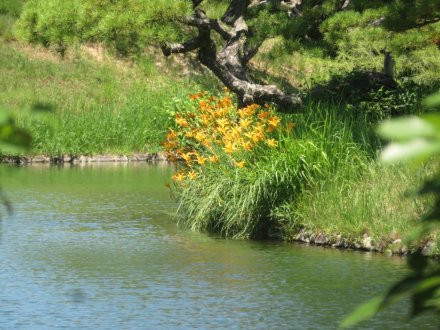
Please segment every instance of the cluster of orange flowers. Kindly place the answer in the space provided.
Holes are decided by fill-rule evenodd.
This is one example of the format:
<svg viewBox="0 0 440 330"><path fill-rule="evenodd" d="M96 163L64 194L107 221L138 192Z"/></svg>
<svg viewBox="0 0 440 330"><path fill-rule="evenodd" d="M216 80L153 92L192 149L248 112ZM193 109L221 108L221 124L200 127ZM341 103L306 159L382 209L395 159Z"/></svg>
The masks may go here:
<svg viewBox="0 0 440 330"><path fill-rule="evenodd" d="M278 116L274 115L272 109L268 106L263 107L253 104L238 110L232 103L230 94L226 93L221 97L210 96L205 92L200 92L189 97L195 104L193 111L181 112L174 117L176 129L170 128L166 140L163 144L171 160L181 159L185 162L187 169L174 175L173 179L178 182L188 179L196 179L201 173L204 167L219 163L225 164L239 168L245 168L247 156L259 146L264 145L273 148L279 143L271 135L279 128L281 120ZM288 124L290 130L294 124Z"/></svg>

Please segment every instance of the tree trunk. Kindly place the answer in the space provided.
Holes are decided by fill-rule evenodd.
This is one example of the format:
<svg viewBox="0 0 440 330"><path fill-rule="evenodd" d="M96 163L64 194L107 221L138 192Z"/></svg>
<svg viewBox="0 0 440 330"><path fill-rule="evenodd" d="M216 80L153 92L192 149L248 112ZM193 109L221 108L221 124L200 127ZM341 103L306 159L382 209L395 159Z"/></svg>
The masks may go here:
<svg viewBox="0 0 440 330"><path fill-rule="evenodd" d="M220 21L208 18L204 12L196 7L202 1L193 1L193 4L197 3L194 10L194 14L186 20L186 24L198 28L198 37L181 44L165 43L162 47L163 55L168 56L174 53L182 53L197 50L199 61L211 71L229 89L237 95L239 105L248 105L254 103L262 105L269 103L275 103L281 111L288 112L296 111L302 104L301 98L295 94L287 94L274 85L261 84L253 81L248 75L246 66L249 61L258 51L258 47L251 49L247 48L248 27L244 18L249 2L241 0L233 0ZM223 47L219 51L210 35L213 30L223 38Z"/></svg>

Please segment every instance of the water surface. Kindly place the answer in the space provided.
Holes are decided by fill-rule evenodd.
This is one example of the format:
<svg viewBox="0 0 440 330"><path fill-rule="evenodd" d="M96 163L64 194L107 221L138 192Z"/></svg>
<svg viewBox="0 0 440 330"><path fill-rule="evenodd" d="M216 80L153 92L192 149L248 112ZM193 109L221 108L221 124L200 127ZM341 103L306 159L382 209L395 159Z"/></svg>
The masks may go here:
<svg viewBox="0 0 440 330"><path fill-rule="evenodd" d="M166 186L173 169L167 166L109 164L104 166L57 166L2 167L0 175L3 188L14 205L14 214L3 218L0 230L0 328L11 329L106 329L113 328L138 329L335 329L339 321L358 304L386 289L393 280L405 274L405 261L400 258L290 244L226 240L190 232L176 226L171 217L175 204ZM436 329L435 320L428 316L409 322L406 317L408 306L397 305L359 329Z"/></svg>

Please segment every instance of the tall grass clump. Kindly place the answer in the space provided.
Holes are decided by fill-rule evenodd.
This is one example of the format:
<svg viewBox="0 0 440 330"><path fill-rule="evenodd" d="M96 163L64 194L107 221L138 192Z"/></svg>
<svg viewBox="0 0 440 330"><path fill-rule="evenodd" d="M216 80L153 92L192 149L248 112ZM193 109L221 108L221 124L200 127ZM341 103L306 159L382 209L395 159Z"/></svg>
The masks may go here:
<svg viewBox="0 0 440 330"><path fill-rule="evenodd" d="M178 158L182 158L185 162L183 170L174 175L175 185L180 201L178 213L181 222L193 229L217 233L236 238L286 238L292 218L277 217L276 210L286 203L294 203L306 189L316 185L318 181L334 173L339 167L347 164L360 169L368 159L370 150L361 146L361 141L368 138L365 127L359 130L360 120L347 119L346 114L339 113L338 107L324 104L309 104L304 114L279 118L270 107L266 109L253 105L238 110L226 96L218 98L207 95L198 95L194 101L194 105L177 113L175 119L176 127L170 130L165 145Z"/></svg>

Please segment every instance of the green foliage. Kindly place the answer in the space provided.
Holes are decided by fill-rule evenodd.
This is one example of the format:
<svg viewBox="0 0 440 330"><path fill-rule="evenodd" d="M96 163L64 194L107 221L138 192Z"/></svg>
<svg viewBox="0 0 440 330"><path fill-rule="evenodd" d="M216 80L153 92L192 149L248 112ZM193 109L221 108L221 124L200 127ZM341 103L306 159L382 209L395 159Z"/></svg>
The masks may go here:
<svg viewBox="0 0 440 330"><path fill-rule="evenodd" d="M331 79L325 84L318 84L310 91L310 98L317 100L329 100L336 102L342 98L345 102L347 108L364 116L371 122L376 122L394 116L417 114L420 112L422 98L425 91L419 86L413 83L408 82L395 86L385 86L374 79L370 73L356 70L345 74L334 74Z"/></svg>
<svg viewBox="0 0 440 330"><path fill-rule="evenodd" d="M440 3L436 0L397 0L390 5L390 9L386 17L385 23L388 28L393 30L400 31L440 21Z"/></svg>
<svg viewBox="0 0 440 330"><path fill-rule="evenodd" d="M430 260L422 251L418 251L408 259L408 265L411 270L410 274L395 284L384 297L377 298L361 306L357 309L343 321L342 326L346 327L354 325L361 321L373 316L382 309L405 296L410 296L412 303L411 316L415 316L430 310L440 313L440 267L437 261ZM438 157L440 153L440 116L437 112L420 118L416 117L404 118L383 123L379 128L379 134L383 137L394 141L382 152L382 161L389 162L416 160L420 163L432 157ZM430 194L435 198L433 210L426 215L420 224L406 239L408 243L423 239L428 234L440 230L440 173L437 171L433 178L426 181L418 193L422 195ZM429 106L440 106L439 96L432 96L427 102Z"/></svg>
<svg viewBox="0 0 440 330"><path fill-rule="evenodd" d="M406 245L399 241L413 230L419 223L419 218L432 207L432 200L429 196L407 199L401 198L409 191L416 191L429 173L434 172L439 167L431 163L416 173L402 166L385 166L375 164L374 160L365 157L363 166L342 165L330 176L322 179L311 189L303 193L295 203L290 203L277 210L278 217L295 220L290 223L291 239L296 237L299 228L310 234L320 233L328 238L330 244L340 242L345 243L349 246L357 245L368 249L373 248L379 251L389 251L399 253L417 250L424 242L416 242ZM363 242L367 236L371 247L365 247ZM438 253L438 249L433 251L434 254Z"/></svg>
<svg viewBox="0 0 440 330"><path fill-rule="evenodd" d="M295 16L287 20L281 17L272 23L272 35L282 36L284 45L284 51L274 50L272 58L267 59L272 63L279 63L298 72L299 77L310 70L310 65L316 66L313 73L306 75L314 79L321 79L320 74L325 70L325 80L336 72L341 74L353 71L368 70L383 71L384 51L390 51L395 59L395 77L399 82L407 81L424 86L433 86L439 83L440 59L440 24L432 18L440 15L437 2L428 0L414 1L379 1L350 1L350 5L344 10L340 10L333 1L304 1L301 9L303 16ZM425 25L396 28L390 17L395 14L397 9L403 2L407 3L404 10L398 9L401 15L405 14L409 17L414 14L421 19L425 18ZM298 68L298 59L308 63L308 67ZM281 68L278 74L283 74ZM312 13L321 13L313 16ZM295 56L295 60L289 59ZM410 9L409 4L414 7Z"/></svg>
<svg viewBox="0 0 440 330"><path fill-rule="evenodd" d="M395 75L398 81L408 80L419 85L430 86L438 83L440 66L440 23L435 21L439 15L438 3L434 0L397 0L351 1L347 8L342 9L341 0L304 0L300 7L301 15L288 16L280 7L280 1L269 1L267 6L258 6L249 10L246 18L250 28L249 45L257 45L267 38L281 38L284 45L282 52L274 50L272 56L260 57L271 65L280 63L279 73L285 72L286 62L292 61L287 67L296 73L292 78L296 81L304 78L326 79L337 71L348 73L352 69L381 71L383 67L383 51L391 51L396 60ZM165 41L185 41L194 36L197 30L182 23L182 18L191 12L190 1L106 0L69 1L55 0L30 0L25 4L23 12L16 27L16 32L22 39L52 48L64 55L68 45L87 42L103 43L121 55L129 56L141 54L149 44L157 45ZM220 19L230 2L223 0L205 0L200 6L211 17ZM298 67L297 62L290 60L296 51L320 72L311 75L307 66ZM385 99L396 99L402 101L400 96L386 95ZM406 100L411 96L403 96Z"/></svg>
<svg viewBox="0 0 440 330"><path fill-rule="evenodd" d="M6 41L12 40L14 39L13 30L13 26L16 20L19 16L22 10L23 5L25 1L23 0L0 0L0 40L2 39Z"/></svg>
<svg viewBox="0 0 440 330"><path fill-rule="evenodd" d="M199 179L188 182L179 195L179 214L183 223L195 230L222 234L229 237L240 238L282 238L284 225L271 215L272 210L287 200L298 194L302 186L307 184L308 180L321 164L313 166L312 162L319 160L324 163L322 152L317 148L313 148L311 141L302 141L295 144L287 141L278 144L282 151L261 150L254 164L247 165L246 169L236 169L230 168L224 171L211 170L207 172Z"/></svg>
<svg viewBox="0 0 440 330"><path fill-rule="evenodd" d="M319 28L319 25L326 19L332 16L337 10L339 3L337 0L310 0L308 1L304 1L301 8L301 16L295 16L292 18L287 17L284 14L284 19L278 24L279 28L279 32L285 39L299 39L305 42L308 40L322 40L322 33Z"/></svg>
<svg viewBox="0 0 440 330"><path fill-rule="evenodd" d="M15 120L10 110L0 107L0 155L8 154L9 155L17 154L29 148L31 141L29 133L25 130L21 128L17 127Z"/></svg>
<svg viewBox="0 0 440 330"><path fill-rule="evenodd" d="M177 1L151 1L145 0L141 1L129 0L117 1L107 0L69 1L59 0L31 0L26 3L17 25L18 34L26 41L42 44L47 47L52 47L63 54L68 46L75 41L84 42L102 42L124 55L136 54L143 50L147 44L153 44L165 40L175 40L180 37L182 31L177 22L177 18L189 10L189 2Z"/></svg>
<svg viewBox="0 0 440 330"><path fill-rule="evenodd" d="M19 16L22 10L23 4L24 4L26 0L0 0L0 15L7 15L15 17Z"/></svg>
<svg viewBox="0 0 440 330"><path fill-rule="evenodd" d="M262 238L267 237L288 239L298 228L294 226L295 220L292 213L279 216L278 210L288 203L295 205L298 198L306 191L315 186L326 177L332 176L339 167L350 167L359 171L363 169L372 152L368 144L359 141L369 141L368 123L351 113L341 113L339 107L326 104L317 104L309 103L305 114L293 116L284 120L295 120L296 126L292 134L280 133L277 148L261 148L243 169L231 167L224 168L208 167L200 179L185 181L179 194L179 213L181 221L193 229L220 233L224 235L239 238Z"/></svg>
<svg viewBox="0 0 440 330"><path fill-rule="evenodd" d="M197 82L182 78L177 79L172 63L166 63L170 73L159 73L152 70L145 63L126 65L119 61L108 59L98 63L80 51L72 58L71 52L63 62L52 54L40 48L27 49L20 46L0 46L0 76L10 78L0 80L0 98L2 103L13 112L17 124L30 132L33 138L32 147L26 154L43 154L55 156L62 154L130 154L134 152L152 152L160 149L160 143L167 127L168 117L163 108L169 101L170 93L177 98L185 98L191 92L200 88ZM27 111L31 105L40 103L40 109L45 105L41 102L50 103L54 109L43 118L34 111Z"/></svg>

